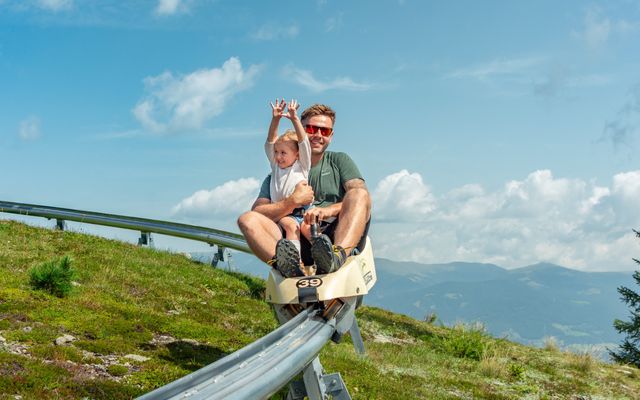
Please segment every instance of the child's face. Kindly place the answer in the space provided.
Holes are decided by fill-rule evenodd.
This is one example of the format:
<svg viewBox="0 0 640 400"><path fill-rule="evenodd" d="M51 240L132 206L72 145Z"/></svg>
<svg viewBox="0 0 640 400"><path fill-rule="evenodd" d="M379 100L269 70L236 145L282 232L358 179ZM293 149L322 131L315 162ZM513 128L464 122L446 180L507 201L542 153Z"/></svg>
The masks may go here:
<svg viewBox="0 0 640 400"><path fill-rule="evenodd" d="M298 157L298 151L295 145L292 141L276 142L274 148L274 154L276 162L279 168L287 168L294 164L294 163Z"/></svg>

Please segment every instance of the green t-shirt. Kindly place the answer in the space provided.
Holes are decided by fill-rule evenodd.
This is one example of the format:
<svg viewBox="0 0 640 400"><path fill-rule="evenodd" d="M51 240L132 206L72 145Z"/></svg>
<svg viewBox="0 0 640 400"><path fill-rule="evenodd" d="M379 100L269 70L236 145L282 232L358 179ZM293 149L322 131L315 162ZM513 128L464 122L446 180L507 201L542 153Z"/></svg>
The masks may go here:
<svg viewBox="0 0 640 400"><path fill-rule="evenodd" d="M326 151L320 161L310 169L309 176L309 182L314 192L314 206L325 207L335 203L341 202L346 192L343 184L352 179L364 179L353 160L345 153ZM270 199L270 184L271 174L263 182L260 192L258 197Z"/></svg>

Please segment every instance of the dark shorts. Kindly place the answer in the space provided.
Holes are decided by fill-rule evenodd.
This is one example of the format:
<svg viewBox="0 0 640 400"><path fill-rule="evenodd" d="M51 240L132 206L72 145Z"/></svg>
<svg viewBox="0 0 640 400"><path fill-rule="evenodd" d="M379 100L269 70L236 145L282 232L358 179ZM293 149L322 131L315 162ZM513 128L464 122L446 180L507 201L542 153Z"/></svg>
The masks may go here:
<svg viewBox="0 0 640 400"><path fill-rule="evenodd" d="M301 234L301 256L302 260L305 265L311 265L314 263L310 252L311 245L309 241ZM338 217L334 221L325 225L321 225L320 231L330 237L333 243L335 230L338 224ZM365 225L364 231L356 248L357 252L362 252L366 244L366 240L370 224L370 218Z"/></svg>

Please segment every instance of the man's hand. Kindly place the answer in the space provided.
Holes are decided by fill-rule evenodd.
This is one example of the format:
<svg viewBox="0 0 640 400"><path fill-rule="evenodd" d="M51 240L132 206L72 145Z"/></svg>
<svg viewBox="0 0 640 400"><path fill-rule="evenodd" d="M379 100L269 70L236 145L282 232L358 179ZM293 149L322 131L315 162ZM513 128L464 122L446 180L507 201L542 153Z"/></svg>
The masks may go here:
<svg viewBox="0 0 640 400"><path fill-rule="evenodd" d="M276 99L275 104L271 103L270 103L272 110L272 117L275 119L279 119L284 116L286 116L284 112L285 107L287 102L283 99L280 100Z"/></svg>
<svg viewBox="0 0 640 400"><path fill-rule="evenodd" d="M310 204L313 200L314 194L312 187L305 181L300 181L296 186L293 193L290 196L290 200L297 206L295 208Z"/></svg>
<svg viewBox="0 0 640 400"><path fill-rule="evenodd" d="M338 216L340 212L341 207L341 203L337 203L327 207L314 207L307 210L304 215L304 222L310 225L314 223L318 223L329 218Z"/></svg>
<svg viewBox="0 0 640 400"><path fill-rule="evenodd" d="M293 121L298 120L297 111L300 105L299 104L294 98L288 105L287 113L282 115L285 117Z"/></svg>

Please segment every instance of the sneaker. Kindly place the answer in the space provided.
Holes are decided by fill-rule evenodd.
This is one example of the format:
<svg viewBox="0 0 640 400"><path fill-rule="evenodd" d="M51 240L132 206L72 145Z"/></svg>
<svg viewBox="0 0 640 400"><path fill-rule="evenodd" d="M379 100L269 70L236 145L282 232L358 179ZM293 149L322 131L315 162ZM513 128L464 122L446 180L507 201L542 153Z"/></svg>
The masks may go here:
<svg viewBox="0 0 640 400"><path fill-rule="evenodd" d="M314 239L311 249L311 254L316 265L318 274L324 274L331 273L339 269L345 262L347 258L346 251L340 246L334 246L328 236L324 234L322 234Z"/></svg>
<svg viewBox="0 0 640 400"><path fill-rule="evenodd" d="M297 248L290 240L283 238L278 241L276 247L276 251L274 267L286 278L293 277L302 276L302 273L300 269L300 256Z"/></svg>

